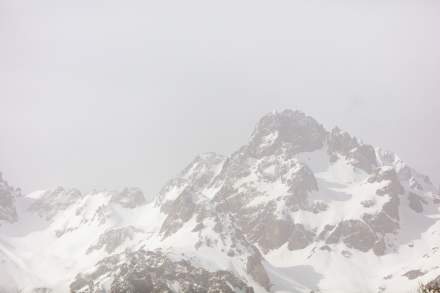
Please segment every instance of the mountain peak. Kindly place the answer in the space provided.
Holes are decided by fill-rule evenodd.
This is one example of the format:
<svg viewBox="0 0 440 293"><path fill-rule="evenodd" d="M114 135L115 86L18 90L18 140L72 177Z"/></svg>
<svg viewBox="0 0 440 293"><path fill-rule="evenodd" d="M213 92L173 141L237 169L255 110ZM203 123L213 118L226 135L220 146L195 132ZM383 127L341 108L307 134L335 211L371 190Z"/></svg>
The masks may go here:
<svg viewBox="0 0 440 293"><path fill-rule="evenodd" d="M280 112L274 111L262 117L257 124L251 137L249 145L252 153L257 156L263 155L269 151L271 151L285 145L291 152L296 153L311 151L321 148L325 139L327 132L322 125L313 118L300 111L296 111L288 109Z"/></svg>
<svg viewBox="0 0 440 293"><path fill-rule="evenodd" d="M316 120L300 111L286 110L267 114L258 121L249 143L227 157L213 153L201 154L164 186L152 205L139 188L96 191L82 195L79 191L61 188L35 192L23 198L30 201L30 213L20 214L23 206L17 199L19 218L17 223L3 225L11 229L42 216L49 221L33 230L42 232L25 234L19 238L0 237L0 261L6 272L15 272L17 266L14 261L21 258L29 270L17 273L17 289L23 287L23 275L38 279L29 281L29 287L65 288L61 292L74 291L96 293L107 290L120 292L141 284L136 292L167 291L172 286L176 291L277 293L284 292L318 292L322 289L338 292L357 292L361 288L368 288L367 292L403 292L416 284L413 280L426 274L432 276L440 274L439 262L440 222L438 218L440 197L427 176L421 174L406 164L395 154L372 146L336 127L328 131ZM1 208L13 202L13 197L2 193L7 183L0 179L0 219L10 219L13 206L5 212ZM167 277L181 271L185 273L176 279ZM17 252L17 257L4 249L10 246ZM51 272L60 271L57 277L46 273L48 268ZM184 289L190 283L201 287ZM50 292L39 290L22 292Z"/></svg>

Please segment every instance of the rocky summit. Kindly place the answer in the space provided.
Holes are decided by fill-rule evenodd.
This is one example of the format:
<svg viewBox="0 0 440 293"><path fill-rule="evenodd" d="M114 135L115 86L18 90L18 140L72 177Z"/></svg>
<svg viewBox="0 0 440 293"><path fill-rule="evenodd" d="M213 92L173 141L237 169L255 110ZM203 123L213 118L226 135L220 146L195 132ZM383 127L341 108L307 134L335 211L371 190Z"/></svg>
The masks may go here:
<svg viewBox="0 0 440 293"><path fill-rule="evenodd" d="M440 275L440 194L427 176L418 172L393 153L365 143L339 128L327 129L313 118L299 111L286 110L267 114L258 122L248 142L229 156L212 153L200 154L155 196L147 198L139 188L83 193L75 189L56 188L34 192L23 196L0 177L0 292L240 292L372 292L415 292L419 283L427 283Z"/></svg>

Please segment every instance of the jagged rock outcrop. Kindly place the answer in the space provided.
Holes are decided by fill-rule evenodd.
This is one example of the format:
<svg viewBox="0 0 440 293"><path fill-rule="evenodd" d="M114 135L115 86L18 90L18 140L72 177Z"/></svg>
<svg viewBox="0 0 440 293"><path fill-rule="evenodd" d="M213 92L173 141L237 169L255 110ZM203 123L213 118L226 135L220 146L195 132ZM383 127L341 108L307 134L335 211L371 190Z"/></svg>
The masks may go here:
<svg viewBox="0 0 440 293"><path fill-rule="evenodd" d="M11 223L17 221L18 217L17 218L17 213L15 205L15 201L18 196L20 196L20 190L10 186L7 181L3 179L2 173L0 171L0 226L2 221Z"/></svg>
<svg viewBox="0 0 440 293"><path fill-rule="evenodd" d="M132 226L125 227L112 229L105 232L99 236L97 243L89 247L86 253L90 253L96 250L104 249L108 254L112 253L126 241L134 238L136 233L142 233L143 231Z"/></svg>
<svg viewBox="0 0 440 293"><path fill-rule="evenodd" d="M405 165L394 154L375 149L336 127L330 133L312 118L300 112L287 110L282 112L271 113L263 117L256 126L249 143L227 158L211 154L196 158L182 173L180 177L171 181L161 193L162 210L169 215L164 225L167 235L174 233L193 217L197 210L204 209L208 203L227 213L232 213L237 225L249 241L256 244L265 254L286 244L289 250L303 249L318 240L331 244L343 243L348 247L364 252L371 251L378 255L383 255L396 248L392 240L399 232L399 213L402 195L408 194L410 208L420 213L428 203L426 197L418 194L425 187L418 183L422 177L427 190L433 189L428 179L420 175L415 179L413 170ZM312 195L319 193L327 193L322 188L315 172L303 157L322 152L321 159L328 169L335 165L345 168L355 176L347 184L353 184L352 180L357 180L360 187L374 190L358 203L363 207L358 218L341 220L333 225L315 226L313 220L333 211L326 200L318 199ZM296 222L295 218L305 213L309 213L310 222ZM408 182L408 191L403 186L401 180ZM329 184L327 179L321 180L321 184ZM164 194L172 200L166 202Z"/></svg>
<svg viewBox="0 0 440 293"><path fill-rule="evenodd" d="M322 147L326 136L326 132L322 125L312 118L299 111L284 110L280 113L274 112L266 115L259 121L251 137L251 140L246 148L246 150L250 156L259 157L275 154L280 151L282 147L286 148L288 154L292 155L303 152L310 152Z"/></svg>
<svg viewBox="0 0 440 293"><path fill-rule="evenodd" d="M418 293L440 293L440 276L429 282L425 285L421 285L419 289Z"/></svg>
<svg viewBox="0 0 440 293"><path fill-rule="evenodd" d="M371 145L365 144L361 142L356 138L349 135L348 133L341 130L336 126L327 136L327 140L328 152L331 157L331 161L336 161L339 156L343 157L349 161L354 166L368 173L372 172L377 165L377 160L375 150Z"/></svg>
<svg viewBox="0 0 440 293"><path fill-rule="evenodd" d="M142 190L141 189L132 187L133 188L125 188L120 191L116 191L112 192L112 196L111 201L112 203L116 203L120 205L125 208L129 208L131 209L147 204L147 200Z"/></svg>
<svg viewBox="0 0 440 293"><path fill-rule="evenodd" d="M71 292L79 292L88 293L105 291L105 282L110 282L110 292L131 292L135 293L154 292L196 292L203 293L210 292L214 293L227 292L254 292L251 287L228 271L220 271L210 272L200 267L195 266L188 260L176 257L174 259L161 251L147 251L141 250L111 256L100 261L96 269L92 272L78 275L75 280L70 286Z"/></svg>

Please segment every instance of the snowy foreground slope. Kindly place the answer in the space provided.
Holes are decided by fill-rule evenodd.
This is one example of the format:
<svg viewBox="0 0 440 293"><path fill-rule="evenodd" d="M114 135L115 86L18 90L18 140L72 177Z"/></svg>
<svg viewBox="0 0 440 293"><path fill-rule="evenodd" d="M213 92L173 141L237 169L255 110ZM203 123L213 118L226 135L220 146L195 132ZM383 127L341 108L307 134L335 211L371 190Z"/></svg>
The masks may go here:
<svg viewBox="0 0 440 293"><path fill-rule="evenodd" d="M364 143L337 128L328 131L312 118L300 112L288 111L269 113L259 121L247 144L228 157L211 153L200 155L174 179L170 180L156 197L148 198L137 188L87 193L61 188L38 191L22 197L1 178L0 185L0 292L281 292L414 292L419 282L427 282L440 275L440 194L428 178L414 170L394 154Z"/></svg>

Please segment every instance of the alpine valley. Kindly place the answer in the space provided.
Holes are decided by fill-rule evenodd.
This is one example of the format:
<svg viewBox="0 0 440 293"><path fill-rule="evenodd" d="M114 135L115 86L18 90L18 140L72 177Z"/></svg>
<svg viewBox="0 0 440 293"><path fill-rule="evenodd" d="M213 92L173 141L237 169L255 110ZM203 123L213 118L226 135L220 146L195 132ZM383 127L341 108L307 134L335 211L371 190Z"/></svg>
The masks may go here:
<svg viewBox="0 0 440 293"><path fill-rule="evenodd" d="M229 156L210 153L199 155L176 177L170 180L155 197L145 196L139 188L83 193L78 190L59 187L23 195L19 189L12 187L0 175L0 292L62 293L67 292L89 293L96 292L133 293L156 292L231 292L256 293L275 292L370 293L393 292L399 293L414 292L420 283L427 283L440 275L440 193L428 177L416 171L393 153L367 144L338 128L328 130L315 120L302 112L287 110L267 114L258 122L247 143Z"/></svg>

